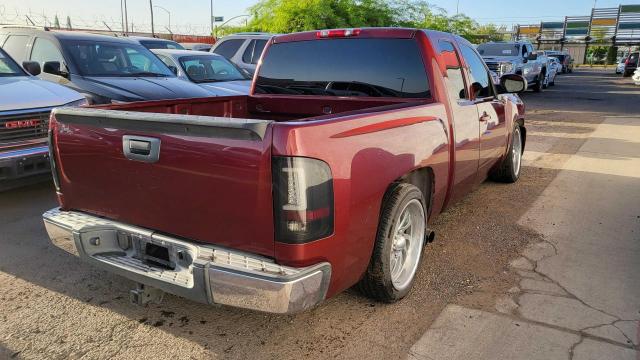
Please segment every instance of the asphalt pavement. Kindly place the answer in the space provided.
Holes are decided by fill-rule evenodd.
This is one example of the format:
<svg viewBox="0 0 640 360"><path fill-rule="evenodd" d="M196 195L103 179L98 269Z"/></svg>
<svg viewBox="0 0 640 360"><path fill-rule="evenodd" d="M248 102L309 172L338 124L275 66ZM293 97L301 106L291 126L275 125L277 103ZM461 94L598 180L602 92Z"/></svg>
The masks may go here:
<svg viewBox="0 0 640 360"><path fill-rule="evenodd" d="M397 304L376 304L352 289L307 312L293 316L269 315L225 307L201 305L169 294L162 304L138 307L128 303L128 291L135 285L130 281L95 268L50 245L39 216L57 204L52 187L48 182L0 194L0 358L49 359L298 359L302 358L385 359L638 359L640 311L640 88L608 72L581 70L557 77L556 85L541 94L525 93L528 135L522 176L518 184L483 183L475 192L432 222L437 241L427 246L413 291Z"/></svg>

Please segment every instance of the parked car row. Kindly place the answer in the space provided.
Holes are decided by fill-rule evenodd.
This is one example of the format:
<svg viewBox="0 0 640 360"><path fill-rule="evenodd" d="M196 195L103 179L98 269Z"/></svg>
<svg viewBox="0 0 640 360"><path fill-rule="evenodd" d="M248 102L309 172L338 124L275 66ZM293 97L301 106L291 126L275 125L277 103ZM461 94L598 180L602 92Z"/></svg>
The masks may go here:
<svg viewBox="0 0 640 360"><path fill-rule="evenodd" d="M627 57L623 58L617 66L616 73L621 74L625 77L629 77L633 75L635 71L639 68L640 56L640 52L636 51L630 53Z"/></svg>
<svg viewBox="0 0 640 360"><path fill-rule="evenodd" d="M532 44L527 41L512 41L510 42L489 42L477 46L478 52L481 54L489 69L496 73L498 77L507 74L517 74L522 76L528 81L528 86L536 92L540 92L549 86L554 86L557 74L562 73L571 72L573 68L573 62L571 58L567 53L563 53L552 51L535 51Z"/></svg>
<svg viewBox="0 0 640 360"><path fill-rule="evenodd" d="M251 82L245 73L221 56L199 51L188 51L176 42L162 39L139 37L114 37L78 32L54 31L16 26L2 26L0 30L0 88L2 92L0 99L0 190L35 181L50 175L50 169L46 141L49 114L52 108L62 106L92 105L177 98L196 98L248 94Z"/></svg>

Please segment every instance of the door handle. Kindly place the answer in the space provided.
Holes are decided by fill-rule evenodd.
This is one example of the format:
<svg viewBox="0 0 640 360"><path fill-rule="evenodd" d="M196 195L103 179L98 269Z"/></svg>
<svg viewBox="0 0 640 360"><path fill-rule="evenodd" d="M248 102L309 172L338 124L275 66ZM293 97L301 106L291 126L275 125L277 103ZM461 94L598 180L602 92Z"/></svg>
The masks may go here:
<svg viewBox="0 0 640 360"><path fill-rule="evenodd" d="M492 119L492 118L485 110L479 120L482 122L486 122Z"/></svg>
<svg viewBox="0 0 640 360"><path fill-rule="evenodd" d="M123 137L123 153L127 159L132 160L150 163L154 163L159 160L160 146L161 142L160 139L148 137L125 135Z"/></svg>

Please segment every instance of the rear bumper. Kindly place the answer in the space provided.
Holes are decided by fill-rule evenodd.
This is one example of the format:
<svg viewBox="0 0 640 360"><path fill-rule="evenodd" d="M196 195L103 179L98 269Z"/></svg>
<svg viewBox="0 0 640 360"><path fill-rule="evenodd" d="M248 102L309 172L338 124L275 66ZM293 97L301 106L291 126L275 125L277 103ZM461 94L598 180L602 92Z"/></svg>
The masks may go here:
<svg viewBox="0 0 640 360"><path fill-rule="evenodd" d="M13 180L21 178L50 173L49 151L47 145L26 148L15 150L4 151L0 152L0 181L9 180Z"/></svg>
<svg viewBox="0 0 640 360"><path fill-rule="evenodd" d="M297 268L281 266L268 259L259 256L192 242L168 236L149 230L74 211L61 211L56 208L43 214L44 223L52 243L60 248L109 271L146 285L157 288L169 293L203 303L225 305L273 313L288 314L303 311L313 307L325 299L331 275L331 265L325 262L303 268ZM149 244L160 246L167 249L172 268L157 266L141 259Z"/></svg>

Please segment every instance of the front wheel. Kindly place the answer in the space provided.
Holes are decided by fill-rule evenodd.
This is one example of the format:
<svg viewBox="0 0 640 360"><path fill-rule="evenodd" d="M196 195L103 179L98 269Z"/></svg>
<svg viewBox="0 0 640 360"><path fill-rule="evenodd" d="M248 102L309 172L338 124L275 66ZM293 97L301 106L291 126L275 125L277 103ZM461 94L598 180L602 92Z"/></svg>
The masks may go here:
<svg viewBox="0 0 640 360"><path fill-rule="evenodd" d="M533 88L533 91L538 93L543 91L543 88L545 88L545 80L546 76L545 73L542 73L538 75L537 80Z"/></svg>
<svg viewBox="0 0 640 360"><path fill-rule="evenodd" d="M390 303L402 299L412 287L420 260L424 245L426 229L425 201L422 193L416 186L404 183L394 185L388 192L383 200L382 210L375 243L370 263L364 276L358 285L361 292L367 296L376 300Z"/></svg>
<svg viewBox="0 0 640 360"><path fill-rule="evenodd" d="M506 155L499 167L490 174L491 180L508 183L515 183L519 178L521 169L522 149L522 133L520 125L516 124L513 132L510 146Z"/></svg>

